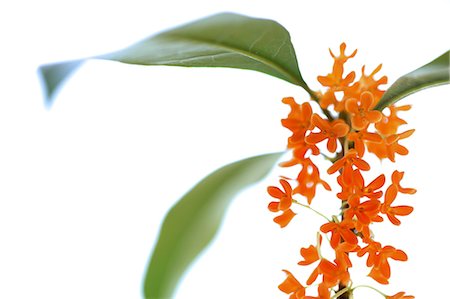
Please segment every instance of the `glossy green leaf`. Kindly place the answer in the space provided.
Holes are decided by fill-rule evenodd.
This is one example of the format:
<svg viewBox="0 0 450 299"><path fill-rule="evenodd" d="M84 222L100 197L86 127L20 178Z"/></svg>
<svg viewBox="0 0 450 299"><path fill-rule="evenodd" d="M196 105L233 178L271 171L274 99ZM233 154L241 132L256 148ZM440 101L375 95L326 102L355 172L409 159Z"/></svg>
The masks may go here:
<svg viewBox="0 0 450 299"><path fill-rule="evenodd" d="M449 63L450 51L448 51L431 62L399 78L391 87L387 89L377 105L374 109L381 110L388 106L413 93L429 87L431 87L450 83L450 65Z"/></svg>
<svg viewBox="0 0 450 299"><path fill-rule="evenodd" d="M214 237L223 219L226 209L235 195L245 187L263 178L270 170L282 153L274 153L248 158L222 167L205 178L190 191L175 205L171 209L166 216L161 228L158 240L149 263L144 283L144 295L146 299L160 299L171 298L179 280L185 271L192 262Z"/></svg>
<svg viewBox="0 0 450 299"><path fill-rule="evenodd" d="M300 73L294 49L288 31L278 23L270 20L253 18L231 13L221 13L166 31L137 43L125 49L105 55L96 56L92 58L120 61L124 63L144 65L164 65L194 67L225 67L254 70L274 76L294 84L301 86L310 92ZM47 89L47 101L51 101L53 93L69 72L54 71L53 68L69 70L69 67L65 68L65 63L43 66L41 70Z"/></svg>

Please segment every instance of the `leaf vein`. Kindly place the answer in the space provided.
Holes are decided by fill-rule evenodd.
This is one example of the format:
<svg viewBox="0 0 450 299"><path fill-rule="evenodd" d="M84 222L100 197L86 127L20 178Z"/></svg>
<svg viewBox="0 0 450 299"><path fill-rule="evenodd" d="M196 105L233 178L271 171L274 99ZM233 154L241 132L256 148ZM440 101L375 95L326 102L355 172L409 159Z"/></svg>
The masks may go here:
<svg viewBox="0 0 450 299"><path fill-rule="evenodd" d="M247 57L265 65L269 66L281 74L285 76L293 83L302 86L304 83L296 77L298 76L293 74L288 70L281 66L271 61L270 58L258 54L253 52L246 51L234 46L225 43L219 44L213 41L207 39L203 39L196 37L188 36L184 36L172 33L170 34L165 34L164 37L167 38L173 38L177 40L183 40L188 41L195 44L195 43L206 44L210 46L214 47L239 54Z"/></svg>

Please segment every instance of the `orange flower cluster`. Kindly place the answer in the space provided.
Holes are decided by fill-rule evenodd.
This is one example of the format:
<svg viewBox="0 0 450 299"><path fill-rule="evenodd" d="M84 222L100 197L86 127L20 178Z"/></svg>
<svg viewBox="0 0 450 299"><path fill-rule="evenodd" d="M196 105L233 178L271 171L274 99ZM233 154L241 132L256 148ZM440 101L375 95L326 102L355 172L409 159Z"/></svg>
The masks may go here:
<svg viewBox="0 0 450 299"><path fill-rule="evenodd" d="M330 185L321 178L319 170L312 160L313 156L323 155L333 162L326 172L331 175L337 173L337 181L341 189L336 195L342 205L340 215L335 215L330 219L323 215L328 221L319 228L317 244L301 249L300 253L303 259L298 264L304 266L316 264L304 287L288 270L282 270L288 275L278 289L290 295L290 299L322 299L339 298L345 293L350 294L353 289L349 269L353 266L350 257L353 254L359 257L367 256L366 266L370 268L368 275L380 284L388 284L391 273L389 260L407 261L406 253L389 245L384 246L373 239L370 228L371 223L388 220L395 225L400 225L399 217L408 215L413 211L413 207L395 204L398 194L413 194L416 190L400 186L404 172L394 171L391 176L391 183L383 190L386 180L385 174L381 174L368 184L365 180L363 174L372 168L364 158L367 152L373 153L380 159L388 159L394 162L396 155L406 155L409 151L398 142L412 135L414 130L399 132L399 127L407 123L398 116L398 112L409 110L410 106L390 106L388 115L374 109L384 93L379 87L387 82L387 76L377 80L373 77L381 70L381 64L369 75L365 75L365 67L362 67L362 74L357 82L353 71L344 76L344 65L347 60L355 56L356 50L350 55L345 54L346 44L342 43L338 57L329 50L334 60L332 73L318 77L318 81L327 89L324 93L318 93L317 101L327 118L313 112L312 106L307 102L298 105L292 97L283 98L283 102L291 107L287 118L282 120L282 125L291 131L287 146L292 152L291 160L281 163L282 168L296 166L301 168L296 179L280 178L281 189L275 186L268 187L268 194L276 200L271 202L268 207L271 212L280 213L273 220L282 227L287 226L296 215L292 209L294 204L312 209L310 205L316 193L317 185L321 185L327 190L331 191ZM331 260L321 255L322 236L326 236L335 254ZM319 279L317 296L306 296L306 290ZM387 298L415 298L400 292L392 296L383 295ZM293 198L298 195L307 199L304 204ZM289 181L295 181L294 188ZM333 158L327 157L334 154Z"/></svg>

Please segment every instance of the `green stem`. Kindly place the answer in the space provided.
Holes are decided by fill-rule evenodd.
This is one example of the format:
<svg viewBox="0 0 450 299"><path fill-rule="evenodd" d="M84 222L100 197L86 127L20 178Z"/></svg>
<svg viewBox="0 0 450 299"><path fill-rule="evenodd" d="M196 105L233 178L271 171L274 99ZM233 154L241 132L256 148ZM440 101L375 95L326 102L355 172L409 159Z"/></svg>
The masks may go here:
<svg viewBox="0 0 450 299"><path fill-rule="evenodd" d="M333 164L342 157L339 156L339 152L335 157L330 157L323 153L321 153L321 156L325 158L327 160L333 163Z"/></svg>
<svg viewBox="0 0 450 299"><path fill-rule="evenodd" d="M375 291L381 295L385 297L386 297L388 296L379 290L371 286L367 285L359 285L353 288L353 290L354 290L358 288L367 288L371 289Z"/></svg>
<svg viewBox="0 0 450 299"><path fill-rule="evenodd" d="M293 203L297 204L308 209L309 209L319 215L324 218L329 222L331 222L331 220L323 214L316 210L312 208L308 205L303 204L294 199L293 198Z"/></svg>

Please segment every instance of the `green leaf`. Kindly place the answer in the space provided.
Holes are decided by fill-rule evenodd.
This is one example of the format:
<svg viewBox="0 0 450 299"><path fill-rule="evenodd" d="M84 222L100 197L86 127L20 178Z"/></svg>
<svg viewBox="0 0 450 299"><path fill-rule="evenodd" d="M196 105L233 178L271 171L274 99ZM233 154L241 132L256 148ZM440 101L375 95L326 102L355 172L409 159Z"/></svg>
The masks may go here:
<svg viewBox="0 0 450 299"><path fill-rule="evenodd" d="M42 75L43 80L45 97L47 100L47 104L52 104L48 101L50 100L60 84L78 68L83 62L83 60L73 60L75 61L70 61L45 65L40 67L39 70Z"/></svg>
<svg viewBox="0 0 450 299"><path fill-rule="evenodd" d="M148 65L163 65L193 67L225 67L254 70L271 75L300 86L311 92L300 73L294 49L288 32L283 26L271 20L253 18L231 13L221 13L166 31L137 43L125 49L105 55L101 55L94 58L118 61L131 64ZM51 101L52 96L57 86L70 72L59 72L53 71L53 67L62 68L65 63L43 66L41 70L45 82L52 82L46 84L47 90L47 101ZM48 76L49 72L52 76Z"/></svg>
<svg viewBox="0 0 450 299"><path fill-rule="evenodd" d="M144 295L146 299L172 298L178 281L191 263L210 242L216 234L224 216L226 209L235 195L243 188L262 179L270 170L282 153L274 153L248 158L225 166L217 170L205 178L183 197L167 214L161 228L158 240L149 263L144 283Z"/></svg>
<svg viewBox="0 0 450 299"><path fill-rule="evenodd" d="M374 109L381 110L388 106L413 93L429 87L431 87L450 83L450 65L449 63L450 51L448 51L429 63L401 77L389 88L386 91Z"/></svg>

